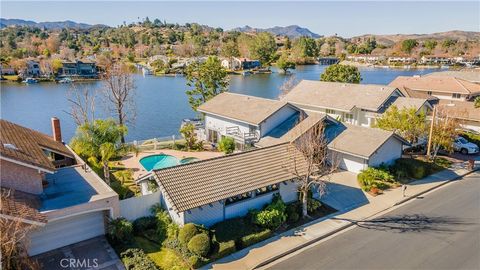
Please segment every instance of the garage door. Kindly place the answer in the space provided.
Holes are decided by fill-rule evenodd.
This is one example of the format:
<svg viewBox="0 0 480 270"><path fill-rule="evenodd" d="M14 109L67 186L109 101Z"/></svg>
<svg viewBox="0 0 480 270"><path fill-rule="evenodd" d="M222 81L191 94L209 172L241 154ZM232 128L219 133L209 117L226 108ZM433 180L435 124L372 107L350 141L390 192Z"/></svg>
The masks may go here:
<svg viewBox="0 0 480 270"><path fill-rule="evenodd" d="M43 227L33 232L30 237L29 253L31 256L52 250L61 247L72 244L98 236L105 234L103 211L98 211L50 222L49 222Z"/></svg>
<svg viewBox="0 0 480 270"><path fill-rule="evenodd" d="M365 168L365 165L364 165L366 161L363 159L358 157L347 155L342 155L340 158L339 166L340 168L351 172L358 173Z"/></svg>

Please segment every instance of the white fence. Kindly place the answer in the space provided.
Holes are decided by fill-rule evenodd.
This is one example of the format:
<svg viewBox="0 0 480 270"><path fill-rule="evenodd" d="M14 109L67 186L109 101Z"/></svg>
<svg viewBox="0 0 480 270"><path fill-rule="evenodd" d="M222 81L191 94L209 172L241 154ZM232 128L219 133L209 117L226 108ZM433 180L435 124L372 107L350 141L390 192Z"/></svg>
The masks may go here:
<svg viewBox="0 0 480 270"><path fill-rule="evenodd" d="M154 138L146 140L138 140L126 144L134 145L135 146L140 150L156 150L161 149L168 148L172 147L175 143L179 142L180 143L184 141L182 137L177 135L173 135L171 136Z"/></svg>
<svg viewBox="0 0 480 270"><path fill-rule="evenodd" d="M138 197L134 197L123 200L120 200L120 215L125 218L132 221L140 217L151 215L150 210L151 206L157 203L161 203L161 190L151 194L145 195Z"/></svg>

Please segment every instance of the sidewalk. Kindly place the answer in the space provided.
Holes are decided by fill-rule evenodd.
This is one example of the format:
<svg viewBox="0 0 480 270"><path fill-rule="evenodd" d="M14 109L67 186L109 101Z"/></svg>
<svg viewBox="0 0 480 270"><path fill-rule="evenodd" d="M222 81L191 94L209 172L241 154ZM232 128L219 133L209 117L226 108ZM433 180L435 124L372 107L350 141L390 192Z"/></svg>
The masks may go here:
<svg viewBox="0 0 480 270"><path fill-rule="evenodd" d="M259 267L320 240L355 224L359 221L364 220L380 213L392 207L429 191L450 181L459 178L471 172L465 169L463 164L457 164L453 168L439 172L417 181L412 182L407 185L406 196L403 198L403 193L401 188L385 191L384 194L374 197L370 196L366 196L368 203L358 206L351 206L345 209L341 209L337 212L323 218L316 220L294 229L288 231L223 258L211 264L206 265L201 269L252 269ZM475 169L478 170L478 164Z"/></svg>

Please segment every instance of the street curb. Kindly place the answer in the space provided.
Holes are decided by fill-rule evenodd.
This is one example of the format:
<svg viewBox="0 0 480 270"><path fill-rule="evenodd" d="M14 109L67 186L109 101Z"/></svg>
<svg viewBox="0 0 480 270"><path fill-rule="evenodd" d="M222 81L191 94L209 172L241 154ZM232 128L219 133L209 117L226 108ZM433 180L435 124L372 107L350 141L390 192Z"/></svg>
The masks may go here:
<svg viewBox="0 0 480 270"><path fill-rule="evenodd" d="M356 222L344 225L316 238L310 240L297 246L272 257L258 264L250 269L256 269L267 265L291 253L295 252L299 250L315 243L339 232L356 225ZM418 197L424 194L441 187L453 181L455 181L468 175L475 172L480 170L480 167L473 170L449 180L447 180L437 185L426 190L404 199L396 203L365 218L358 221L363 221L370 218L375 216L390 209L394 207L402 204L408 201Z"/></svg>

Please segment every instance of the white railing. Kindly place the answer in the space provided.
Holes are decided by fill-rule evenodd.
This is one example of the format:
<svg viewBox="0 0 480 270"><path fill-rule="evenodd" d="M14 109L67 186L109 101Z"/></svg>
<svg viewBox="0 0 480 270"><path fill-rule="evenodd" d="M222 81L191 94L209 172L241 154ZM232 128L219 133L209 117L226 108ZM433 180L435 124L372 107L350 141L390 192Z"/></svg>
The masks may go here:
<svg viewBox="0 0 480 270"><path fill-rule="evenodd" d="M177 135L171 135L173 136L160 137L144 140L136 140L132 142L127 143L128 145L132 145L138 148L140 151L145 150L155 150L168 148L172 146L176 143L183 140L184 139Z"/></svg>
<svg viewBox="0 0 480 270"><path fill-rule="evenodd" d="M232 137L238 141L242 143L249 143L258 140L258 134L254 132L250 132L242 133L237 125L232 127L226 127L226 134Z"/></svg>

